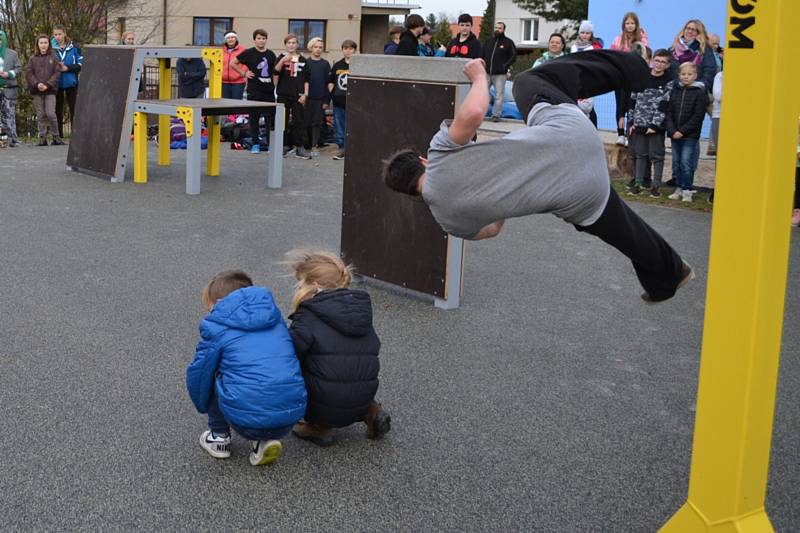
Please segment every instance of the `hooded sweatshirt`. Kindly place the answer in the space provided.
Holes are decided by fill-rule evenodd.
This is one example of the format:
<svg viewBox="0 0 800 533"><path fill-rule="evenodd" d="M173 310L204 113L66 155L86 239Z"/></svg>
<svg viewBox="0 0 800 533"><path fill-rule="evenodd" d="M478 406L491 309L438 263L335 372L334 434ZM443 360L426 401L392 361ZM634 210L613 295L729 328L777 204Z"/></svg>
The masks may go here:
<svg viewBox="0 0 800 533"><path fill-rule="evenodd" d="M290 331L296 352L300 361L308 392L308 406L305 419L313 423L336 427L343 427L362 420L378 389L378 382L380 342L372 324L372 309L370 297L366 292L348 289L326 290L301 303L298 309L290 318L292 322Z"/></svg>
<svg viewBox="0 0 800 533"><path fill-rule="evenodd" d="M480 58L482 54L482 47L476 36L471 31L466 40L462 41L460 35L456 35L447 46L446 57L472 58L470 59Z"/></svg>
<svg viewBox="0 0 800 533"><path fill-rule="evenodd" d="M0 88L6 97L12 99L16 99L18 95L18 84L17 80L22 71L21 64L17 52L8 48L7 43L8 43L7 34L2 30L0 30L0 71L8 73L9 77L7 78L0 77Z"/></svg>
<svg viewBox="0 0 800 533"><path fill-rule="evenodd" d="M201 339L197 346L194 359L187 368L186 379L188 392L197 410L202 413L207 413L212 386L216 392L219 406L228 422L235 426L254 429L273 429L291 426L302 417L306 406L306 392L298 361L286 326L270 292L266 288L254 286L236 290L218 301L212 310L200 323Z"/></svg>
<svg viewBox="0 0 800 533"><path fill-rule="evenodd" d="M485 42L483 46L483 57L486 67L487 74L496 75L506 74L513 64L516 59L516 48L514 42L505 35L505 33L496 34Z"/></svg>

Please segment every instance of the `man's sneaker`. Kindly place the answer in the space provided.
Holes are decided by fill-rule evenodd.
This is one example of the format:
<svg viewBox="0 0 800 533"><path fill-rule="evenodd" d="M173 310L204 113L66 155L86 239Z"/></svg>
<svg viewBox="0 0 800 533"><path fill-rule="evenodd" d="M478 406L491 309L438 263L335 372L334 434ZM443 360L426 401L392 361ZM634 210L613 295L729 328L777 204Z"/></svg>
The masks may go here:
<svg viewBox="0 0 800 533"><path fill-rule="evenodd" d="M630 190L631 189L636 185L636 181L635 178L631 178L625 185L626 189Z"/></svg>
<svg viewBox="0 0 800 533"><path fill-rule="evenodd" d="M675 289L676 291L684 286L690 282L695 276L693 269L686 261L683 261L682 270L682 277ZM641 294L641 298L648 304L655 304L665 300L653 300L647 291Z"/></svg>
<svg viewBox="0 0 800 533"><path fill-rule="evenodd" d="M650 190L650 197L653 198L659 198L662 196L660 192L658 187L652 187Z"/></svg>
<svg viewBox="0 0 800 533"><path fill-rule="evenodd" d="M268 440L264 441L252 441L252 450L249 456L250 465L256 466L272 464L278 460L282 454L282 443L278 440Z"/></svg>
<svg viewBox="0 0 800 533"><path fill-rule="evenodd" d="M627 144L627 140L625 136L621 135L617 137L616 143L617 145L626 146Z"/></svg>
<svg viewBox="0 0 800 533"><path fill-rule="evenodd" d="M492 116L491 118L491 122L496 123L500 122L501 120L499 116Z"/></svg>
<svg viewBox="0 0 800 533"><path fill-rule="evenodd" d="M230 457L230 436L214 435L211 430L206 430L201 434L200 439L201 447L213 457L221 459Z"/></svg>
<svg viewBox="0 0 800 533"><path fill-rule="evenodd" d="M309 151L302 147L298 147L295 151L295 154L294 154L296 158L308 160L312 159L312 155Z"/></svg>
<svg viewBox="0 0 800 533"><path fill-rule="evenodd" d="M258 154L261 152L261 148L260 145L256 144L252 146L251 151L252 154Z"/></svg>
<svg viewBox="0 0 800 533"><path fill-rule="evenodd" d="M293 147L284 146L283 149L283 153L284 157L288 156L289 155L293 155L295 152L295 148Z"/></svg>
<svg viewBox="0 0 800 533"><path fill-rule="evenodd" d="M676 188L674 192L668 196L669 199L674 200L678 200L682 198L682 191L680 188Z"/></svg>
<svg viewBox="0 0 800 533"><path fill-rule="evenodd" d="M638 196L641 192L641 188L639 185L635 184L628 190L627 194L633 196Z"/></svg>
<svg viewBox="0 0 800 533"><path fill-rule="evenodd" d="M340 149L333 157L334 160L343 160L345 157L345 151L342 149Z"/></svg>
<svg viewBox="0 0 800 533"><path fill-rule="evenodd" d="M682 193L682 201L687 203L692 202L693 198L694 192L693 190L683 190Z"/></svg>

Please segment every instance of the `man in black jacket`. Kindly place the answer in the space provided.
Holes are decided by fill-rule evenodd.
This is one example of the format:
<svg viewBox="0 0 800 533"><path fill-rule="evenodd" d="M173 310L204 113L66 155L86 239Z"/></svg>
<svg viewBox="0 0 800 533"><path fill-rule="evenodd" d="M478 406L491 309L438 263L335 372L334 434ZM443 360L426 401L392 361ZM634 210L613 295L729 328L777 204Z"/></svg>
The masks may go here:
<svg viewBox="0 0 800 533"><path fill-rule="evenodd" d="M397 50L395 55L406 56L419 56L419 51L418 38L425 26L425 21L420 15L412 14L406 18L404 25L406 29L401 35Z"/></svg>
<svg viewBox="0 0 800 533"><path fill-rule="evenodd" d="M472 59L481 58L482 50L481 45L477 38L472 32L472 27L473 21L471 15L467 14L461 14L458 18L459 34L451 40L447 47L446 57L453 57L468 58Z"/></svg>
<svg viewBox="0 0 800 533"><path fill-rule="evenodd" d="M515 43L505 35L506 23L496 22L494 28L494 36L486 41L483 46L483 58L489 79L490 86L494 86L496 94L492 111L492 121L496 122L500 120L504 98L505 83L508 73L516 58L516 50Z"/></svg>

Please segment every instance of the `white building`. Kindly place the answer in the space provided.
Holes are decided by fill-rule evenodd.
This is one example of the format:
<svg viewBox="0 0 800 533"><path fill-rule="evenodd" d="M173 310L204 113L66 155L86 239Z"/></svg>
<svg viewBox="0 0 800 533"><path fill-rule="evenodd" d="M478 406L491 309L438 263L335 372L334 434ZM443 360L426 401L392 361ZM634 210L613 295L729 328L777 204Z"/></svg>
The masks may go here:
<svg viewBox="0 0 800 533"><path fill-rule="evenodd" d="M523 9L511 0L496 0L495 21L506 23L506 35L514 41L519 50L531 50L537 48L546 48L550 34L559 31L567 22L561 21L548 22L543 18Z"/></svg>

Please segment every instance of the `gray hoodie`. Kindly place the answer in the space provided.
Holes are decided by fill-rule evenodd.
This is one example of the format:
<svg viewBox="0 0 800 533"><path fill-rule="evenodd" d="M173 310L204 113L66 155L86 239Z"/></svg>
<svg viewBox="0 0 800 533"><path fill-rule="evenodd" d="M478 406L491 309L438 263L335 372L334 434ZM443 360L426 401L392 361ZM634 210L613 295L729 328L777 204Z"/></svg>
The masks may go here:
<svg viewBox="0 0 800 533"><path fill-rule="evenodd" d="M7 36L5 32L0 29L0 69L10 74L10 78L0 78L0 88L6 97L12 99L17 99L18 89L17 78L21 75L22 71L21 64L17 52L7 48Z"/></svg>

